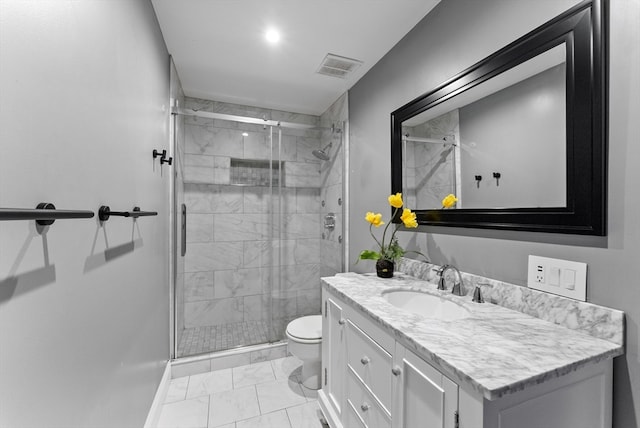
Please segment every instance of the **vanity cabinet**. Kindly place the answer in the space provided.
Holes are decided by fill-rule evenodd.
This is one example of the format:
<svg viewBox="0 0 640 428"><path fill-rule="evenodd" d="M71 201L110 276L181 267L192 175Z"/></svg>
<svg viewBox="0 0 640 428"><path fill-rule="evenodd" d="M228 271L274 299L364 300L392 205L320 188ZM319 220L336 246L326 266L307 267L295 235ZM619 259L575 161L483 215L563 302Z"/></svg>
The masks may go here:
<svg viewBox="0 0 640 428"><path fill-rule="evenodd" d="M341 305L337 299L332 298L327 295L323 299L323 311L322 328L323 334L322 357L322 374L323 378L321 391L324 399L325 404L324 415L328 421L340 421L343 413L345 383L344 382L344 373L346 348L345 347L345 333L344 326L347 321L343 317L342 309ZM335 422L330 426L335 426Z"/></svg>
<svg viewBox="0 0 640 428"><path fill-rule="evenodd" d="M426 426L424 427L458 427L458 385L413 353L400 344L396 342L394 357L394 365L392 372L394 379L393 385L394 411L393 428Z"/></svg>
<svg viewBox="0 0 640 428"><path fill-rule="evenodd" d="M322 387L318 394L320 408L330 428L412 428L416 427L463 428L611 428L612 359L605 359L557 377L489 399L480 391L438 368L409 347L409 342L403 341L392 324L388 330L368 315L366 308L348 303L323 286L322 294L323 308ZM480 355L462 355L461 357L488 361Z"/></svg>
<svg viewBox="0 0 640 428"><path fill-rule="evenodd" d="M323 317L323 386L319 394L320 406L331 428L369 427L374 428L395 428L420 426L450 428L458 427L458 385L394 339L364 316L323 289L324 312Z"/></svg>
<svg viewBox="0 0 640 428"><path fill-rule="evenodd" d="M391 377L392 357L390 353L362 329L362 323L353 319L353 315L350 315L345 324L346 332L346 395L346 405L354 410L361 422L370 427L391 428Z"/></svg>

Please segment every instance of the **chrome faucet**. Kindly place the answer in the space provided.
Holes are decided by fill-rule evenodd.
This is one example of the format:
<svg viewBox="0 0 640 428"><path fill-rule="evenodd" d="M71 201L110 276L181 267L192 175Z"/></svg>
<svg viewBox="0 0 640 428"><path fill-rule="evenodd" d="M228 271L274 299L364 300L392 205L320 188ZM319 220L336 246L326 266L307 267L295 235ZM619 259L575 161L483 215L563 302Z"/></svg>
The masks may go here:
<svg viewBox="0 0 640 428"><path fill-rule="evenodd" d="M455 266L451 265L444 265L438 272L440 277L437 289L442 290L446 290L446 272L450 269L454 270L458 277L459 282L454 282L451 292L455 295L460 296L464 296L464 286L462 277L460 272Z"/></svg>

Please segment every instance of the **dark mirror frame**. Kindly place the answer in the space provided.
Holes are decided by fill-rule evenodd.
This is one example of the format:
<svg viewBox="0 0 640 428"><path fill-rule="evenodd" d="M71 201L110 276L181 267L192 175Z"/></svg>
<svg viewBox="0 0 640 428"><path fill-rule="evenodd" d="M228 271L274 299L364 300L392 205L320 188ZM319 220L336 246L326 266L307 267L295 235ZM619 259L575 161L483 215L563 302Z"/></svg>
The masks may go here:
<svg viewBox="0 0 640 428"><path fill-rule="evenodd" d="M581 3L457 75L434 90L424 94L391 113L391 157L392 193L402 192L402 122L463 92L562 43L566 43L566 207L538 208L415 209L418 224L423 225L514 230L606 236L607 117L606 68L606 40L604 28L606 0L592 0ZM397 216L392 221L400 222Z"/></svg>

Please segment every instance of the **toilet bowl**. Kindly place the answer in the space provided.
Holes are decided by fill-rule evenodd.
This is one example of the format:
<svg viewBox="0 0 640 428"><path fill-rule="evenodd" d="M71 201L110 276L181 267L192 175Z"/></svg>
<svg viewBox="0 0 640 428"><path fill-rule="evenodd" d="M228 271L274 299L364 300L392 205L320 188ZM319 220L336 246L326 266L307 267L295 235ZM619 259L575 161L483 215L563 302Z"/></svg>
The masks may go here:
<svg viewBox="0 0 640 428"><path fill-rule="evenodd" d="M298 358L302 361L302 384L307 388L316 390L320 388L321 382L321 352L322 330L322 319L321 315L313 315L298 318L292 321L287 325L286 334L288 338L288 348L290 353Z"/></svg>

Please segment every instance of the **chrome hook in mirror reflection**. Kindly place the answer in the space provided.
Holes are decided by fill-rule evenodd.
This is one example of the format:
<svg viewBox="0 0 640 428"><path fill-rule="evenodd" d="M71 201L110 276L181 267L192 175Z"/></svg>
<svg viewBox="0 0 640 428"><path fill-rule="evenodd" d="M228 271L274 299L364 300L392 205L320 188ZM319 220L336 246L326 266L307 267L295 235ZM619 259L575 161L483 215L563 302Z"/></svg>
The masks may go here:
<svg viewBox="0 0 640 428"><path fill-rule="evenodd" d="M496 185L499 186L499 180L501 176L501 173L497 172L493 172L493 178L497 179L496 180Z"/></svg>

